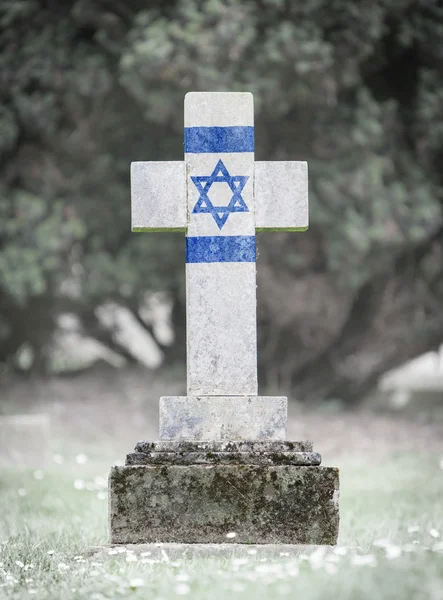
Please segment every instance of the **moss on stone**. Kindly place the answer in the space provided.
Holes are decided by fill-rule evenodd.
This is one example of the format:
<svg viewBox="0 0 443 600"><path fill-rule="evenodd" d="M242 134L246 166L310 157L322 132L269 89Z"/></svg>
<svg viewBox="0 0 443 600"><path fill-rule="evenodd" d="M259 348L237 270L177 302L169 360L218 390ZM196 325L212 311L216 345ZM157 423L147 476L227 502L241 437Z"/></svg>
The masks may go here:
<svg viewBox="0 0 443 600"><path fill-rule="evenodd" d="M134 467L114 467L110 479L110 508L111 538L114 543L163 542L215 543L226 542L226 533L232 530L237 533L235 541L239 543L335 543L338 532L338 507L335 498L338 491L338 470L333 468L286 466L227 465L202 466L190 466Z"/></svg>

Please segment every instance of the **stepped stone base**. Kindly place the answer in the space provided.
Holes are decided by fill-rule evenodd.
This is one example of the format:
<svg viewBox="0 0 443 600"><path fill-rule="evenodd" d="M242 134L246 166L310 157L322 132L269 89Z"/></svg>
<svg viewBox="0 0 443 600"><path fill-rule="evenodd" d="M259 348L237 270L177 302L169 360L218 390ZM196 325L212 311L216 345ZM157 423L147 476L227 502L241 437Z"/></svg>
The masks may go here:
<svg viewBox="0 0 443 600"><path fill-rule="evenodd" d="M145 442L137 444L136 453L128 455L126 467L113 467L109 480L111 544L168 542L187 543L225 543L230 541L241 544L335 544L338 536L339 514L338 507L339 485L338 469L311 465L319 464L320 458L309 443L278 442L276 447L264 446L229 444L210 449L186 441L186 449L176 452L174 461L168 443L163 441L159 447ZM228 539L227 534L233 532L236 536Z"/></svg>

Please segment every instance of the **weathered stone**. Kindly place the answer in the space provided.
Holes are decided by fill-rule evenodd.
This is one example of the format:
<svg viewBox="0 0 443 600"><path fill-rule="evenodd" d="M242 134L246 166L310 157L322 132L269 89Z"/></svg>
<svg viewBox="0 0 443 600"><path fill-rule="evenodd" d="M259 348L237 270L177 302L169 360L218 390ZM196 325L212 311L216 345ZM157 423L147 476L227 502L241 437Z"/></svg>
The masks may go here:
<svg viewBox="0 0 443 600"><path fill-rule="evenodd" d="M255 220L254 200L253 97L248 93L190 93L186 94L184 107L185 135L185 159L187 170L188 219L186 276L187 280L187 379L189 396L257 395ZM245 239L255 247L249 260L230 260L226 254L221 258L219 248L239 248ZM252 132L252 145L243 147L241 152L236 146L243 141L243 131ZM226 147L225 131L238 133ZM222 154L213 155L216 149ZM198 253L191 250L199 247Z"/></svg>
<svg viewBox="0 0 443 600"><path fill-rule="evenodd" d="M256 303L256 262L218 263L195 263L186 265L187 291L187 344L188 392L189 396L205 395L222 396L226 394L237 396L244 394L257 395Z"/></svg>
<svg viewBox="0 0 443 600"><path fill-rule="evenodd" d="M246 92L188 92L185 97L185 127L195 126L208 127L216 125L220 127L233 126L254 126L253 101L253 94Z"/></svg>
<svg viewBox="0 0 443 600"><path fill-rule="evenodd" d="M286 465L315 466L321 464L321 455L315 452L211 452L201 452L183 452L178 454L175 452L155 452L131 453L126 456L126 465L142 465L169 464L182 465L205 464L239 464L262 465Z"/></svg>
<svg viewBox="0 0 443 600"><path fill-rule="evenodd" d="M287 398L283 397L247 396L194 396L186 397L161 397L160 402L160 439L165 440L197 440L201 441L260 440L284 440L286 436L287 408Z"/></svg>
<svg viewBox="0 0 443 600"><path fill-rule="evenodd" d="M185 96L185 162L137 162L132 165L131 185L132 191L132 224L134 229L159 230L186 230L187 239L186 267L187 287L187 380L189 396L255 396L257 391L256 304L256 264L255 229L303 229L307 227L307 164L302 162L254 163L254 115L252 94L240 92L191 92ZM240 439L254 439L252 433ZM284 439L278 433L275 439Z"/></svg>
<svg viewBox="0 0 443 600"><path fill-rule="evenodd" d="M131 208L132 230L160 231L172 229L178 231L185 231L187 226L186 195L185 162L181 161L161 162L132 162L131 167ZM165 195L170 200L164 203Z"/></svg>
<svg viewBox="0 0 443 600"><path fill-rule="evenodd" d="M206 452L313 452L313 444L309 441L276 441L272 440L268 441L170 441L141 441L136 444L135 448L135 452L174 452L178 453L187 452L195 452L199 451Z"/></svg>
<svg viewBox="0 0 443 600"><path fill-rule="evenodd" d="M306 162L284 161L266 162L255 162L254 182L256 213L256 229L261 230L268 230L303 231L307 229L309 217L308 208L308 170Z"/></svg>
<svg viewBox="0 0 443 600"><path fill-rule="evenodd" d="M206 466L135 466L113 467L109 480L111 542L119 544L157 542L206 543L223 543L229 541L228 532L235 532L234 542L243 543L336 544L339 520L338 504L339 482L337 469L320 467L228 465Z"/></svg>
<svg viewBox="0 0 443 600"><path fill-rule="evenodd" d="M110 478L110 533L113 543L155 542L226 543L226 533L234 531L238 543L335 544L338 532L338 470L318 467L321 457L312 451L312 444L286 442L287 398L257 397L256 298L256 229L304 230L308 225L307 163L298 162L254 163L254 130L253 99L250 93L189 93L185 99L185 163L135 163L132 168L133 208L133 228L186 230L187 328L187 397L165 397L160 400L160 443L138 443L136 452L127 456L128 466L113 468Z"/></svg>

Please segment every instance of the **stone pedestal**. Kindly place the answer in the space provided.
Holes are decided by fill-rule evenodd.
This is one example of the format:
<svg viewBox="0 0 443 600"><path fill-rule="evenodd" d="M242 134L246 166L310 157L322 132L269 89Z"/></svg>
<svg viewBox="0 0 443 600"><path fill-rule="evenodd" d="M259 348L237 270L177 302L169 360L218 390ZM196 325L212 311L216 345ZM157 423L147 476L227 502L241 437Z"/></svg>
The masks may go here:
<svg viewBox="0 0 443 600"><path fill-rule="evenodd" d="M260 442L208 442L162 441L157 443L139 442L134 453L127 455L126 466L113 468L110 475L110 518L111 544L165 542L194 543L225 543L230 541L242 544L335 544L338 536L339 514L338 507L339 485L338 469L320 467L321 456L312 451L312 444L307 442L264 441ZM235 537L226 537L229 532L236 533Z"/></svg>
<svg viewBox="0 0 443 600"><path fill-rule="evenodd" d="M188 396L186 397L160 397L159 414L160 439L169 440L229 441L234 440L286 440L287 410L287 397L257 396Z"/></svg>

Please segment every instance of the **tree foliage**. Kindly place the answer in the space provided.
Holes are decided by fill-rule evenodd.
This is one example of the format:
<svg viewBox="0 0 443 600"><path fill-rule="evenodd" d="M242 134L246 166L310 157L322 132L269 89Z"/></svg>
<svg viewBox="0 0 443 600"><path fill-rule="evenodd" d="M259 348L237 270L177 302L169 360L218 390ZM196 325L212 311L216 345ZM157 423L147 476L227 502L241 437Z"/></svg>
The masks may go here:
<svg viewBox="0 0 443 600"><path fill-rule="evenodd" d="M0 6L0 149L1 171L0 204L0 360L8 361L25 341L31 344L44 365L45 350L51 338L57 313L74 311L97 337L103 334L94 316L97 305L110 298L136 311L146 290L168 290L176 301L177 355L184 360L184 324L183 240L180 234L130 234L129 175L130 160L182 159L183 95L190 90L245 90L255 94L257 160L297 159L310 161L310 230L307 234L262 233L259 238L259 353L262 381L292 388L303 398L338 396L352 401L370 388L383 371L441 342L443 335L442 287L443 7L433 0L291 0L210 0L96 1L4 0Z"/></svg>

